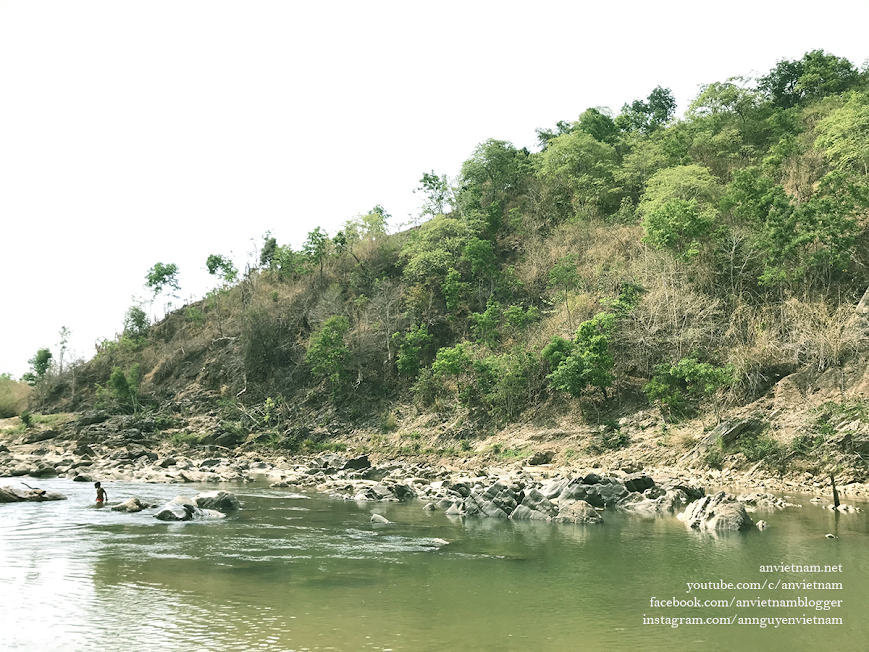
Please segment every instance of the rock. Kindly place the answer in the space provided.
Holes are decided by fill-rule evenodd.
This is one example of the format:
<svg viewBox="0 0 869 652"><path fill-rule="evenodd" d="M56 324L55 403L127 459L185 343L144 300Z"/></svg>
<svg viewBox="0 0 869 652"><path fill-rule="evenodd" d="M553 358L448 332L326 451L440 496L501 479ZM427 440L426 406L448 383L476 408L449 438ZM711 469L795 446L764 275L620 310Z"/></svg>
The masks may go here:
<svg viewBox="0 0 869 652"><path fill-rule="evenodd" d="M143 503L137 498L133 497L121 503L114 505L110 508L113 511L132 513L136 513L151 506L149 504Z"/></svg>
<svg viewBox="0 0 869 652"><path fill-rule="evenodd" d="M74 475L73 480L75 482L92 482L93 480L91 476L86 474L79 474L75 476Z"/></svg>
<svg viewBox="0 0 869 652"><path fill-rule="evenodd" d="M30 469L28 474L32 477L38 478L53 477L59 474L53 465L40 463L38 466Z"/></svg>
<svg viewBox="0 0 869 652"><path fill-rule="evenodd" d="M392 490L395 496L400 500L416 497L416 493L413 489L406 485L402 484L397 484L392 486Z"/></svg>
<svg viewBox="0 0 869 652"><path fill-rule="evenodd" d="M201 509L207 509L216 510L221 512L236 511L241 508L239 500L234 494L223 491L213 491L209 492L202 492L197 495L194 500L197 507Z"/></svg>
<svg viewBox="0 0 869 652"><path fill-rule="evenodd" d="M637 492L642 493L646 490L655 486L655 482L650 476L643 474L633 474L623 479L623 483L628 492Z"/></svg>
<svg viewBox="0 0 869 652"><path fill-rule="evenodd" d="M558 498L565 489L566 487L579 481L563 478L565 479L556 479L545 482L538 490L548 499Z"/></svg>
<svg viewBox="0 0 869 652"><path fill-rule="evenodd" d="M423 508L424 511L435 511L436 507L433 503L429 502Z"/></svg>
<svg viewBox="0 0 869 652"><path fill-rule="evenodd" d="M592 524L598 524L603 523L603 519L595 509L585 501L580 500L569 504L562 506L557 515L551 520L561 523Z"/></svg>
<svg viewBox="0 0 869 652"><path fill-rule="evenodd" d="M537 451L528 459L527 464L531 466L542 465L550 463L554 457L555 453L552 451Z"/></svg>
<svg viewBox="0 0 869 652"><path fill-rule="evenodd" d="M357 457L347 460L342 467L342 470L362 470L370 468L371 464L367 454L364 454Z"/></svg>
<svg viewBox="0 0 869 652"><path fill-rule="evenodd" d="M514 520L549 520L558 515L559 511L557 507L550 502L540 491L532 488L526 493L521 502L508 517Z"/></svg>
<svg viewBox="0 0 869 652"><path fill-rule="evenodd" d="M7 486L0 486L0 503L19 502L36 502L60 500L65 500L66 496L56 492L49 492L41 489L28 487L22 488Z"/></svg>
<svg viewBox="0 0 869 652"><path fill-rule="evenodd" d="M196 506L191 499L179 496L162 507L155 516L158 520L167 521L187 521L220 518L225 518L224 514L218 511L210 509L202 509Z"/></svg>
<svg viewBox="0 0 869 652"><path fill-rule="evenodd" d="M60 433L53 429L46 429L48 430L35 431L25 435L23 439L22 443L29 444L41 442L55 437Z"/></svg>
<svg viewBox="0 0 869 652"><path fill-rule="evenodd" d="M677 516L690 528L705 531L729 531L745 530L751 528L754 524L745 509L744 504L740 503L734 495L724 492L719 492L711 496L707 496L688 505L685 511Z"/></svg>
<svg viewBox="0 0 869 652"><path fill-rule="evenodd" d="M593 472L586 475L582 480L582 484L590 485L599 484L601 481L601 477Z"/></svg>
<svg viewBox="0 0 869 652"><path fill-rule="evenodd" d="M755 526L756 526L758 530L762 531L768 528L769 526L767 522L763 520L760 520L756 522Z"/></svg>
<svg viewBox="0 0 869 652"><path fill-rule="evenodd" d="M176 465L177 461L176 458L170 456L157 461L156 466L161 468L165 468Z"/></svg>
<svg viewBox="0 0 869 652"><path fill-rule="evenodd" d="M464 516L465 513L460 504L454 503L445 511L446 515L451 516Z"/></svg>
<svg viewBox="0 0 869 652"><path fill-rule="evenodd" d="M0 453L8 453L11 451L10 450L6 445L2 444L0 444Z"/></svg>
<svg viewBox="0 0 869 652"><path fill-rule="evenodd" d="M373 514L370 518L370 523L382 524L386 524L390 523L386 518L379 514Z"/></svg>
<svg viewBox="0 0 869 652"><path fill-rule="evenodd" d="M708 447L716 445L720 439L725 446L732 444L747 427L756 425L751 419L740 419L738 420L724 421L719 424L702 440L702 444Z"/></svg>
<svg viewBox="0 0 869 652"><path fill-rule="evenodd" d="M589 490L594 486L591 485L583 484L581 479L575 479L577 480L572 480L566 485L561 493L557 496L558 502L572 502L578 500L585 500Z"/></svg>
<svg viewBox="0 0 869 652"><path fill-rule="evenodd" d="M838 538L838 537L830 533L828 533L823 536L828 539L834 539Z"/></svg>
<svg viewBox="0 0 869 652"><path fill-rule="evenodd" d="M108 412L102 411L95 411L82 414L75 424L80 427L106 422L109 418Z"/></svg>
<svg viewBox="0 0 869 652"><path fill-rule="evenodd" d="M23 465L23 464L14 468L10 471L10 475L14 477L18 477L27 475L29 473L30 469L29 465Z"/></svg>
<svg viewBox="0 0 869 652"><path fill-rule="evenodd" d="M464 501L465 514L469 516L485 516L499 518L507 518L514 511L517 506L516 494L508 487L498 481L482 493L474 489Z"/></svg>

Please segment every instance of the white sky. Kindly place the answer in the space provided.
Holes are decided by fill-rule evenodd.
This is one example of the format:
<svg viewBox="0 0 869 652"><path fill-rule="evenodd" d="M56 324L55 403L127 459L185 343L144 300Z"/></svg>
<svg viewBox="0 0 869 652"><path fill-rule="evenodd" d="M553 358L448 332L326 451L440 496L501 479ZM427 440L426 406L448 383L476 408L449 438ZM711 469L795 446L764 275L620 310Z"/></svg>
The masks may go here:
<svg viewBox="0 0 869 652"><path fill-rule="evenodd" d="M21 376L38 347L47 346L57 355L58 332L63 325L74 331L70 347L89 359L97 339L116 335L134 295L144 296L144 275L155 262L179 264L182 296L199 298L211 285L203 264L210 253L233 254L239 268L267 229L296 248L318 224L334 235L344 221L380 203L401 223L418 210L419 197L412 192L425 170L455 175L476 144L491 137L534 148L536 128L575 118L590 106L620 107L662 85L673 90L682 112L702 84L753 71L764 74L781 58L797 58L818 47L861 65L869 55L869 1L833 0L824 4L776 0L571 2L453 1L426 2L158 1L0 1L0 371Z"/></svg>

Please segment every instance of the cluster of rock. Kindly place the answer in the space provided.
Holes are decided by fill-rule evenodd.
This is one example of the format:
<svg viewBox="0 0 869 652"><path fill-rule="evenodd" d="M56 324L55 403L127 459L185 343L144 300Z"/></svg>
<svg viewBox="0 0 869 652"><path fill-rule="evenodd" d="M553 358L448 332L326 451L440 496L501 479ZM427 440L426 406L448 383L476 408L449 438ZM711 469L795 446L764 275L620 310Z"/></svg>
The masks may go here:
<svg viewBox="0 0 869 652"><path fill-rule="evenodd" d="M690 504L683 513L678 514L678 518L683 521L689 528L706 531L747 530L755 525L746 510L745 504L732 494L724 492L719 492L712 495L706 496Z"/></svg>

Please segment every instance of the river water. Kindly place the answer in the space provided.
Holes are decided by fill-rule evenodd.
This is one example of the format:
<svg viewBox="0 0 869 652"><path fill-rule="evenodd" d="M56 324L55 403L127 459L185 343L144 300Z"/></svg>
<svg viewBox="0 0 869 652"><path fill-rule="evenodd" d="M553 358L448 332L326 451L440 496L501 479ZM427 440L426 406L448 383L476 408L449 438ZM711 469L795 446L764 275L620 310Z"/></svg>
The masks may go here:
<svg viewBox="0 0 869 652"><path fill-rule="evenodd" d="M651 519L607 512L603 526L584 526L448 517L441 511L425 512L420 501L382 504L346 502L315 494L293 499L289 490L248 485L224 486L239 496L245 509L224 520L169 524L157 521L149 511L130 515L93 507L93 487L60 479L39 481L39 486L67 494L66 502L0 504L0 650L126 651L371 650L389 651L616 650L869 650L869 521L866 514L834 514L795 496L804 507L754 515L770 522L769 530L713 536L690 531L674 517ZM701 600L797 599L842 601L826 611L807 606L652 607L651 599L693 599ZM106 485L112 503L134 496L156 503L216 486L115 483ZM842 573L760 572L761 564L841 565ZM738 618L841 618L841 624L738 624ZM687 594L687 582L768 582L766 589L696 589ZM737 618L735 624L652 624L650 618ZM769 588L778 582L841 582L841 589ZM371 513L384 514L390 525L370 524Z"/></svg>

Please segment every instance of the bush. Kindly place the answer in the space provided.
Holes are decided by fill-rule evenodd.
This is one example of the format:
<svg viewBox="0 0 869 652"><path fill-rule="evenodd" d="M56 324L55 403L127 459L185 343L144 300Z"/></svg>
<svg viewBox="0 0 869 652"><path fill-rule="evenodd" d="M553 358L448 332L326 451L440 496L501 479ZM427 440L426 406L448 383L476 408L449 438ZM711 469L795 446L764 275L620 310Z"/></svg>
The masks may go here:
<svg viewBox="0 0 869 652"><path fill-rule="evenodd" d="M732 366L716 367L708 363L700 362L694 357L682 359L674 365L660 365L656 368L654 377L642 388L650 401L657 401L669 412L684 412L690 403L712 396L719 388L729 386L734 383L734 371Z"/></svg>
<svg viewBox="0 0 869 652"><path fill-rule="evenodd" d="M740 439L740 449L748 461L753 462L764 460L773 464L781 458L786 452L778 441L768 436L760 435L756 437L748 437Z"/></svg>
<svg viewBox="0 0 869 652"><path fill-rule="evenodd" d="M30 387L26 383L18 382L6 376L0 376L0 418L6 418L20 415L25 408L27 404L28 397L31 391Z"/></svg>

